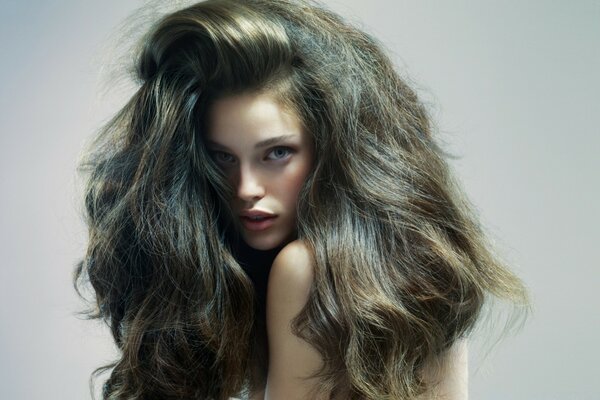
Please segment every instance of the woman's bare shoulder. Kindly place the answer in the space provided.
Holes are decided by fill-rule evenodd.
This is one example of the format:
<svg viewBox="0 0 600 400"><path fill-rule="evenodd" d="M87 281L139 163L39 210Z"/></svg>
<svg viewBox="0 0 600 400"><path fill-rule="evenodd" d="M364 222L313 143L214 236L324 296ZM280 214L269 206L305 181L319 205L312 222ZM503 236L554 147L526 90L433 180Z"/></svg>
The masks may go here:
<svg viewBox="0 0 600 400"><path fill-rule="evenodd" d="M299 313L307 302L309 297L314 278L314 266L312 254L307 245L298 239L286 245L273 261L268 280L267 297L267 323L276 321L287 323Z"/></svg>
<svg viewBox="0 0 600 400"><path fill-rule="evenodd" d="M314 259L311 251L307 245L301 240L294 240L285 246L278 254L273 262L269 278L269 282L281 284L295 288L295 292L302 293L309 289L314 278Z"/></svg>
<svg viewBox="0 0 600 400"><path fill-rule="evenodd" d="M440 360L424 370L424 378L430 389L417 400L431 400L435 399L454 400L468 400L468 344L467 339L461 339L456 341Z"/></svg>
<svg viewBox="0 0 600 400"><path fill-rule="evenodd" d="M288 399L292 400L309 398L311 390L316 382L308 377L320 369L322 362L320 354L308 343L294 334L291 323L307 303L312 285L314 274L314 267L312 254L308 247L300 241L294 241L285 246L277 256L273 263L269 277L267 299L267 325L269 348L269 367L265 399Z"/></svg>
<svg viewBox="0 0 600 400"><path fill-rule="evenodd" d="M295 240L287 244L279 253L273 262L272 273L274 269L276 274L292 274L299 279L312 279L314 270L314 263L312 253L308 246L301 240Z"/></svg>

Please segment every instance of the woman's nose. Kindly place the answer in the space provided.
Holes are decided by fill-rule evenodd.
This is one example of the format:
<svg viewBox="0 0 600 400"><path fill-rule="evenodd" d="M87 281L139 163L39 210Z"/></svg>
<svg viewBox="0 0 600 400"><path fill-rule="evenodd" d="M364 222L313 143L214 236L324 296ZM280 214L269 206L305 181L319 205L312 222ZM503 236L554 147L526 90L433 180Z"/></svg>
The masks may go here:
<svg viewBox="0 0 600 400"><path fill-rule="evenodd" d="M238 196L241 200L248 201L256 200L262 198L265 194L265 189L261 179L259 175L249 167L241 167L240 169L237 193Z"/></svg>

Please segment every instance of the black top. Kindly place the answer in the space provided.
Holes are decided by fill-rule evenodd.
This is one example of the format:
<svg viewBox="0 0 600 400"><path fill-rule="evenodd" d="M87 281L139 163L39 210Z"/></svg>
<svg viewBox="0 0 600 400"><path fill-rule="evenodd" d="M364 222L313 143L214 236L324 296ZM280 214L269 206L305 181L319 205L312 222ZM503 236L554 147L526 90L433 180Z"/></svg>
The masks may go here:
<svg viewBox="0 0 600 400"><path fill-rule="evenodd" d="M238 261L243 269L252 281L254 286L257 300L257 311L264 317L266 303L266 297L268 278L273 261L283 246L268 250L258 250L248 246L243 240L239 244L237 257Z"/></svg>
<svg viewBox="0 0 600 400"><path fill-rule="evenodd" d="M255 290L255 318L253 332L251 356L252 362L252 374L255 385L254 389L259 390L265 386L266 382L268 367L268 344L266 328L266 305L267 287L268 279L272 264L275 258L283 246L278 247L270 250L258 250L251 247L241 240L240 240L235 247L236 258L239 263L252 282Z"/></svg>

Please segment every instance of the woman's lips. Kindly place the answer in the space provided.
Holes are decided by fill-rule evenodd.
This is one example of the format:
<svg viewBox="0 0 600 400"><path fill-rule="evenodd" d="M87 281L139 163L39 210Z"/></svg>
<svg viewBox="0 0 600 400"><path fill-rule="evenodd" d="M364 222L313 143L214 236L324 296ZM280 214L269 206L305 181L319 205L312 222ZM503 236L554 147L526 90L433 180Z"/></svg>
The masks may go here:
<svg viewBox="0 0 600 400"><path fill-rule="evenodd" d="M277 216L271 216L263 218L258 219L254 219L245 216L241 216L240 218L243 225L247 230L254 231L260 231L266 229L270 227L274 224L274 221Z"/></svg>

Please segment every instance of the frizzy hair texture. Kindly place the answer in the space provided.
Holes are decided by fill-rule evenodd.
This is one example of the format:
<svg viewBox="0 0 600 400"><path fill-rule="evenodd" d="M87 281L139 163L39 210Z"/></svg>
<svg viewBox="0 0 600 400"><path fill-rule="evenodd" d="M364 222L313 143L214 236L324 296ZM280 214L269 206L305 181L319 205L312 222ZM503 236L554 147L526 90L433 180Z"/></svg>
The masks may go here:
<svg viewBox="0 0 600 400"><path fill-rule="evenodd" d="M298 198L298 236L314 253L315 279L308 303L294 322L294 332L315 347L325 359L315 396L355 399L409 399L427 389L421 373L428 361L440 357L452 344L472 330L487 297L494 296L516 302L527 302L524 287L491 252L473 211L452 176L442 149L435 143L425 110L414 93L398 75L375 41L330 12L309 2L284 0L212 1L200 3L163 17L144 38L136 66L140 87L128 103L101 132L80 168L88 174L85 200L89 238L88 250L74 273L77 287L90 280L98 307L92 317L105 319L121 352L119 360L103 369L111 371L103 391L104 399L226 399L265 384L253 371L254 297L252 284L237 262L227 239L230 215L226 200L233 192L209 158L202 139L206 109L221 96L254 91L269 92L300 116L315 145L315 165Z"/></svg>

